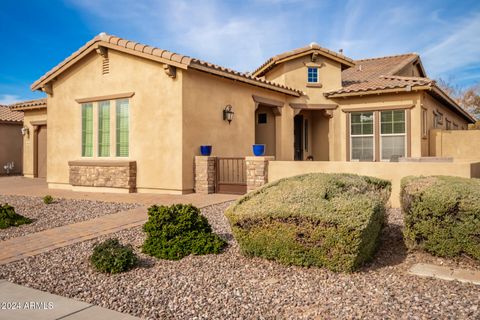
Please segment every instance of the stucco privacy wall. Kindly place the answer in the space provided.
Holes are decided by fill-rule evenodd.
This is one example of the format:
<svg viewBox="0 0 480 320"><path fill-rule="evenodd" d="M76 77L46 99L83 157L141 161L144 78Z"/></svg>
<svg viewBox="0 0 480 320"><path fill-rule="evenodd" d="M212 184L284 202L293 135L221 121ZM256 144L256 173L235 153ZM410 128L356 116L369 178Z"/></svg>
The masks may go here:
<svg viewBox="0 0 480 320"><path fill-rule="evenodd" d="M10 174L18 174L22 172L22 143L23 138L21 133L22 123L4 123L0 121L0 175L8 174L4 168L7 163L14 162L14 167Z"/></svg>
<svg viewBox="0 0 480 320"><path fill-rule="evenodd" d="M480 159L480 149L477 145L480 140L480 130L447 130L435 129L430 131L430 152L432 156L443 157L452 157L458 159Z"/></svg>
<svg viewBox="0 0 480 320"><path fill-rule="evenodd" d="M69 170L68 161L81 160L81 106L75 99L135 92L130 99L129 118L130 131L129 158L104 157L82 158L86 160L132 160L137 162L137 191L147 192L182 193L182 109L181 92L182 72L178 71L175 80L166 75L161 64L112 50L108 50L109 74L102 74L102 57L94 52L88 55L61 75L53 83L53 96L48 96L48 154L47 181L50 187L59 188L72 188L69 184ZM111 127L111 155L115 155L115 131ZM97 127L97 115L94 107L94 128ZM94 147L98 138L94 129ZM114 104L111 104L111 116L114 115ZM93 155L97 154L96 147Z"/></svg>
<svg viewBox="0 0 480 320"><path fill-rule="evenodd" d="M255 103L251 95L255 95L279 101L285 101L285 95L264 89L255 87L194 70L189 70L183 73L183 144L183 177L184 189L192 190L194 186L194 157L200 154L199 145L213 145L212 155L223 157L244 157L252 154L252 146L255 142ZM278 158L288 160L293 159L293 113L292 109L286 104L281 109L282 115L275 117L276 123L276 153ZM232 105L234 113L234 118L230 124L223 119L223 110L226 105Z"/></svg>
<svg viewBox="0 0 480 320"><path fill-rule="evenodd" d="M427 93L422 93L421 99L422 101L422 108L427 111L427 128L433 131L434 125L434 111L443 113L443 123L438 125L437 129L446 129L446 124L448 120L452 122L452 130L454 123L458 125L460 129L466 129L468 126L468 122L464 118L460 116L449 108L433 97ZM431 136L427 131L427 136L422 136L422 156L441 156L434 153L437 151L430 149L432 145ZM463 155L459 158L468 158ZM464 143L463 141L459 143Z"/></svg>
<svg viewBox="0 0 480 320"><path fill-rule="evenodd" d="M25 177L34 178L34 164L35 158L34 151L35 153L34 144L34 127L31 123L42 122L47 122L47 111L46 107L41 109L25 110L24 113L24 126L29 129L29 133L23 137L23 174Z"/></svg>
<svg viewBox="0 0 480 320"><path fill-rule="evenodd" d="M463 177L468 178L480 178L480 162L469 162L437 163L403 163L381 162L375 163L330 161L332 162L316 161L295 162L289 161L270 161L268 166L268 182L272 182L282 178L308 173L318 172L331 173L353 173L361 175L371 176L392 181L392 192L390 200L391 206L395 208L400 207L400 182L403 177L411 175L423 176L436 175L446 175Z"/></svg>

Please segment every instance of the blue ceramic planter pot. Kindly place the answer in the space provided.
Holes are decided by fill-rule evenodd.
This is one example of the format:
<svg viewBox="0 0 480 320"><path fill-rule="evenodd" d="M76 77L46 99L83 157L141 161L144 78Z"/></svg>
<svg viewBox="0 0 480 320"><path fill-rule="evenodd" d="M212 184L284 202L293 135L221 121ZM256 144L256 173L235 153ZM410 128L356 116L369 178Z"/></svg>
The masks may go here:
<svg viewBox="0 0 480 320"><path fill-rule="evenodd" d="M210 145L204 145L200 146L200 151L202 156L210 156L212 152L212 146Z"/></svg>
<svg viewBox="0 0 480 320"><path fill-rule="evenodd" d="M251 147L253 147L253 154L256 156L263 156L265 153L265 145L263 144L255 144Z"/></svg>

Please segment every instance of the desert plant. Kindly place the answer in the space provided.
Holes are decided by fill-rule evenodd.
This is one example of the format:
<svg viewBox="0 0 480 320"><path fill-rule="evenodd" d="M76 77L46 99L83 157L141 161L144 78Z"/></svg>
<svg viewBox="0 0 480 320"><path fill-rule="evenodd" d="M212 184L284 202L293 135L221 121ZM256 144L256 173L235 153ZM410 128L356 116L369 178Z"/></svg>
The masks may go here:
<svg viewBox="0 0 480 320"><path fill-rule="evenodd" d="M353 271L372 258L377 246L379 237L384 221L385 206L390 194L390 182L374 178L347 174L332 174L312 173L278 180L244 196L226 211L234 235L243 253L249 256L258 256L278 261L285 264L325 267L333 271Z"/></svg>
<svg viewBox="0 0 480 320"><path fill-rule="evenodd" d="M53 203L54 200L52 196L51 195L47 195L43 197L43 202L48 205L49 204Z"/></svg>
<svg viewBox="0 0 480 320"><path fill-rule="evenodd" d="M147 233L147 237L143 245L143 252L161 259L176 260L180 259L190 254L197 255L216 253L220 253L227 243L217 235L213 233L207 219L201 215L199 209L191 205L178 204L170 206L151 206L148 210L148 220L142 228Z"/></svg>
<svg viewBox="0 0 480 320"><path fill-rule="evenodd" d="M18 226L24 224L28 224L34 221L29 218L28 218L16 213L14 207L11 206L7 204L3 204L5 205L0 205L0 229L5 229L12 226Z"/></svg>
<svg viewBox="0 0 480 320"><path fill-rule="evenodd" d="M456 177L442 176L434 176L430 177L407 177L401 180L401 199L405 222L404 236L407 247L411 249L419 248L438 256L449 257L466 254L480 261L480 180Z"/></svg>
<svg viewBox="0 0 480 320"><path fill-rule="evenodd" d="M137 258L131 246L121 244L117 238L110 238L101 243L95 245L93 253L90 257L90 261L97 271L113 274L126 271L132 268L137 263Z"/></svg>

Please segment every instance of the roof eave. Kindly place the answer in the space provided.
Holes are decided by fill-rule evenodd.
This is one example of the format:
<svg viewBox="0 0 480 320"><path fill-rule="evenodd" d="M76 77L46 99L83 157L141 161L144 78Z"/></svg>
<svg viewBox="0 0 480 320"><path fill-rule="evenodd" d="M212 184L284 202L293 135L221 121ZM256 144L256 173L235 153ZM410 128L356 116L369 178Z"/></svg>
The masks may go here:
<svg viewBox="0 0 480 320"><path fill-rule="evenodd" d="M439 96L446 102L448 103L468 120L472 123L476 123L476 119L470 114L465 110L454 100L440 88L435 84L429 89L433 92Z"/></svg>
<svg viewBox="0 0 480 320"><path fill-rule="evenodd" d="M405 87L391 88L385 89L367 90L351 92L337 93L333 93L329 94L328 92L324 93L325 96L329 98L342 98L356 96L373 95L377 94L394 93L408 93L414 91L426 90L430 89L430 85L418 85L420 86Z"/></svg>

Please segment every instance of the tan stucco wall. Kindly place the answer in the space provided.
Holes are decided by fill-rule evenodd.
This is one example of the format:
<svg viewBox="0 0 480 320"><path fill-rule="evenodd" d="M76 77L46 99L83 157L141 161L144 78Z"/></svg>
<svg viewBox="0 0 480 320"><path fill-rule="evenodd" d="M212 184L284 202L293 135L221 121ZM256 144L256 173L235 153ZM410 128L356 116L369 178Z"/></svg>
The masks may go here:
<svg viewBox="0 0 480 320"><path fill-rule="evenodd" d="M443 113L443 124L438 126L438 129L446 129L446 121L449 120L452 122L452 130L454 122L459 126L459 130L466 129L468 128L468 124L466 120L462 117L440 102L427 93L422 93L421 100L422 98L422 108L427 109L427 127L428 129L426 137L421 138L422 143L421 150L422 156L432 156L436 155L436 151L430 149L431 145L432 145L431 136L429 132L434 129L434 111L438 111ZM458 142L461 143L466 143L464 142Z"/></svg>
<svg viewBox="0 0 480 320"><path fill-rule="evenodd" d="M262 105L257 108L255 115L255 144L265 144L265 156L275 156L276 143L275 134L275 116L273 112L271 107L267 107ZM258 114L266 114L266 123L258 123Z"/></svg>
<svg viewBox="0 0 480 320"><path fill-rule="evenodd" d="M183 84L183 178L184 188L193 190L193 172L194 156L200 154L199 145L213 145L212 155L224 157L244 157L252 154L252 146L255 142L255 104L252 95L279 101L285 101L285 95L268 90L233 81L194 70L189 70L184 73ZM293 159L293 120L289 121L293 116L291 108L286 106L281 108L282 116L275 117L276 137L276 157L280 159ZM223 120L223 111L226 105L231 105L235 114L233 120L230 124Z"/></svg>
<svg viewBox="0 0 480 320"><path fill-rule="evenodd" d="M139 191L182 192L182 125L181 92L182 72L178 70L176 79L172 79L165 74L161 64L115 51L108 51L110 73L102 76L102 58L93 52L61 75L53 84L53 96L48 96L48 151L47 180L51 187L69 187L69 172L68 161L81 159L81 105L75 99L134 92L136 93L130 100L130 147L128 159L137 161L137 187ZM115 159L115 144L111 143L111 157L102 159ZM97 154L97 137L94 129L94 155ZM97 115L94 108L94 128L97 128ZM113 143L115 132L111 126L111 138ZM114 104L111 102L110 109L114 112ZM93 159L98 159L95 155Z"/></svg>
<svg viewBox="0 0 480 320"><path fill-rule="evenodd" d="M7 163L14 162L14 167L10 174L17 174L22 173L22 148L23 150L22 143L23 138L21 133L22 123L6 123L0 122L0 175L6 174L4 167Z"/></svg>
<svg viewBox="0 0 480 320"><path fill-rule="evenodd" d="M429 139L430 137L430 150L431 156L444 157L452 157L456 159L480 159L480 148L478 148L478 144L480 141L480 130L450 130L434 129L430 131Z"/></svg>
<svg viewBox="0 0 480 320"><path fill-rule="evenodd" d="M332 173L352 173L362 175L371 176L392 181L392 192L390 200L391 207L400 207L400 182L403 177L411 175L422 175L426 176L433 175L446 175L470 178L480 178L479 162L428 163L393 163L389 162L367 163L339 161L329 161L331 162L315 161L296 162L290 161L270 161L268 169L268 178L269 182L275 181L282 178L301 174L317 172Z"/></svg>
<svg viewBox="0 0 480 320"><path fill-rule="evenodd" d="M23 176L32 178L34 175L34 161L35 157L34 152L34 127L31 122L42 122L47 121L47 108L42 109L24 110L24 126L29 129L29 134L24 136L23 137ZM48 164L48 158L47 161Z"/></svg>

